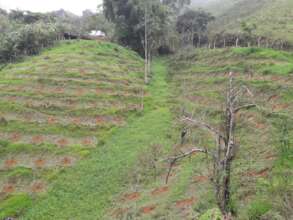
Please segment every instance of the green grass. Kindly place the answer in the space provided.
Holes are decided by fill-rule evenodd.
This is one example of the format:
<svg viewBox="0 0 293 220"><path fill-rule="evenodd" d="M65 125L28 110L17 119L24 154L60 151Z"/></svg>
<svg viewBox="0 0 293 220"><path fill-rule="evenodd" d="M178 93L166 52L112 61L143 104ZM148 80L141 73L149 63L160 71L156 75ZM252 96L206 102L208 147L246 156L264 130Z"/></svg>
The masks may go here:
<svg viewBox="0 0 293 220"><path fill-rule="evenodd" d="M269 49L253 48L234 48L230 49L197 50L188 54L184 52L176 55L170 60L170 78L180 107L176 110L178 115L183 109L217 127L219 126L226 88L227 78L227 72L232 71L236 74L235 78L238 85L246 85L255 96L248 98L259 105L259 109L244 111L239 115L237 127L237 141L240 145L237 158L233 164L232 181L232 201L231 206L238 219L259 219L263 217L274 220L273 216L288 216L289 211L281 200L285 198L287 192L288 200L292 200L292 191L287 187L292 186L292 171L288 171L292 164L287 161L281 166L279 161L283 156L279 154L280 144L281 123L285 120L288 126L287 130L288 134L287 139L292 142L292 101L293 94L291 90L293 84L292 77L292 53ZM207 199L198 201L194 208L202 214L211 208L216 207L216 203L213 199L213 188L206 187L198 189L193 195ZM194 127L188 143L204 145L210 147L214 146L212 138ZM204 172L207 164L197 158L193 160L195 172ZM265 175L261 172L265 169L269 169ZM293 155L287 151L285 155ZM184 188L179 186L178 192ZM266 203L260 201L267 201Z"/></svg>
<svg viewBox="0 0 293 220"><path fill-rule="evenodd" d="M22 214L22 212L32 204L32 200L28 195L22 194L18 194L20 195L15 195L10 197L6 199L0 203L0 218L3 219L7 217L13 216L17 216Z"/></svg>
<svg viewBox="0 0 293 220"><path fill-rule="evenodd" d="M18 63L8 64L0 70L0 119L1 123L0 130L0 177L0 190L5 190L5 186L10 184L13 188L12 192L1 192L0 203L5 204L5 210L0 212L1 217L10 215L17 218L31 204L33 208L39 199L45 195L52 195L46 189L54 192L54 186L58 187L58 182L54 180L71 168L61 165L60 158L73 157L75 162L70 166L77 164L77 172L84 172L87 168L86 161L97 160L98 155L102 157L102 152L108 152L104 144L115 131L119 127L126 125L129 118L134 118L142 112L138 109L142 100L138 94L144 89L143 78L143 61L138 54L113 43L81 40L62 42L55 47L46 50L37 56L28 57ZM21 193L33 202L29 204L25 201L24 207L7 199ZM46 187L45 193L34 193L31 188L34 181L42 181ZM36 168L35 161L39 158L43 158L47 167ZM94 143L88 146L82 142L87 137L97 140L98 144ZM68 146L58 146L57 140L72 140ZM33 142L33 137L46 137L45 141L38 144ZM123 153L117 146L107 157L113 153ZM73 179L70 184L76 177L72 169L69 174ZM9 166L4 165L11 160L15 161ZM87 176L89 184L93 184L91 177ZM125 164L125 168L131 164L131 159ZM100 206L104 206L108 201L104 200ZM77 196L72 188L73 199ZM101 123L97 117L104 117ZM83 90L82 94L77 94L78 90ZM83 124L78 124L79 117ZM135 155L131 155L132 159L135 160ZM105 156L103 163L107 164ZM63 182L58 180L61 187ZM117 182L113 189L117 189ZM105 197L109 195L105 190ZM50 123L52 117L55 121ZM99 88L99 94L95 91ZM92 152L96 157L91 156ZM117 161L113 161L115 166ZM68 204L72 203L68 200Z"/></svg>
<svg viewBox="0 0 293 220"><path fill-rule="evenodd" d="M103 146L99 146L86 160L81 162L73 168L60 175L54 183L53 187L48 193L46 198L35 201L31 209L25 214L24 219L67 219L71 218L80 219L101 219L101 216L109 214L104 212L110 204L111 198L124 189L127 182L126 176L135 163L139 153L143 151L153 144L158 144L167 145L170 141L168 138L168 133L172 119L171 113L167 106L168 90L165 78L166 72L160 62L155 65L154 72L154 78L147 91L152 95L146 101L146 108L141 117L136 117L131 119L126 127L116 130Z"/></svg>
<svg viewBox="0 0 293 220"><path fill-rule="evenodd" d="M26 105L25 101L15 104L6 100L0 102L0 118L11 111L23 115L34 112L41 112L46 115L61 116L89 116L101 115L122 117L126 122L123 127L113 126L109 123L95 127L42 123L12 120L0 127L0 132L17 132L28 135L46 135L51 134L80 139L86 136L94 136L99 140L95 149L76 144L66 147L58 147L50 143L37 144L23 143L14 143L9 140L0 140L0 166L8 159L37 158L54 159L65 156L71 156L77 159L74 166L66 168L55 165L47 169L27 166L28 162L22 161L14 167L0 170L0 186L17 181L18 187L27 193L21 194L17 191L0 199L0 216L11 216L29 220L40 219L120 219L112 214L119 210L124 210L120 218L147 219L187 219L196 218L205 220L220 215L214 196L213 186L208 180L211 168L205 156L195 155L177 164L167 185L165 181L168 165L165 159L172 155L188 150L193 145L203 145L213 149L214 139L204 131L193 128L184 145L180 145L180 134L183 125L178 119L183 111L191 112L196 117L202 118L216 127L220 124L228 71L235 71L237 83L247 85L255 95L253 99L261 108L241 113L238 117L237 140L240 144L238 155L233 165L232 182L232 208L237 217L244 220L257 219L264 216L268 219L280 215L284 216L290 212L282 203L286 197L292 198L292 180L284 177L292 175L292 152L286 141L292 142L292 74L293 53L268 49L244 48L186 51L169 58L156 58L152 66L151 84L143 86L143 61L134 53L112 43L80 42L66 43L46 51L42 55L30 58L20 63L7 65L0 73L0 86L9 86L4 89L15 88L17 97L26 96L35 101L47 98L51 101L58 100L55 107L47 108ZM132 104L141 105L141 97L102 94L98 96L89 93L76 98L70 92L77 88L94 89L112 88L116 91L140 95L142 85L148 95L144 97L144 110L120 110L123 105ZM65 94L53 94L48 97L35 91L17 92L18 86L35 86L36 84L59 87L63 84L66 89ZM27 191L33 180L43 180L48 189L40 194ZM137 192L141 196L135 201L122 200L127 193ZM40 76L41 80L16 79L24 73L29 75ZM78 108L59 104L69 99L78 103ZM153 196L152 191L168 186L167 192ZM193 202L184 209L177 206L185 201L190 202L191 197ZM143 213L143 207L156 207L149 214ZM86 108L95 100L100 107ZM262 177L258 174L268 168L268 174ZM283 129L282 124L285 120L289 126ZM93 79L102 83L79 80ZM55 77L65 78L57 83ZM66 81L66 77L80 79ZM0 95L6 96L2 90Z"/></svg>

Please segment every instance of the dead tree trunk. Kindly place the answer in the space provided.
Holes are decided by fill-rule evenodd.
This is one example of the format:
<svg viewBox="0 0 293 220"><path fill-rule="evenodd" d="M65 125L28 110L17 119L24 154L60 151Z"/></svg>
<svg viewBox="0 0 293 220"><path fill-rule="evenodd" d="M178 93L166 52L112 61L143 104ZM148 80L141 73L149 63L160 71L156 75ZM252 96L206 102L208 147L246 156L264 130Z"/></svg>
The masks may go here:
<svg viewBox="0 0 293 220"><path fill-rule="evenodd" d="M181 121L190 128L195 126L210 132L215 140L215 145L213 149L209 149L206 147L195 147L188 152L183 152L182 154L169 158L170 168L166 180L168 180L171 168L178 160L192 155L196 152L198 152L207 154L213 164L213 173L211 179L215 189L215 196L219 207L224 216L229 216L231 211L229 207L231 195L230 188L231 190L231 171L232 163L236 155L238 146L235 142L236 115L239 110L251 108L257 106L254 104L240 105L240 97L245 93L252 94L247 87L243 87L237 88L234 84L233 74L229 73L229 80L226 97L226 107L223 111L224 120L220 126L223 129L217 129L202 121L189 116L184 116Z"/></svg>
<svg viewBox="0 0 293 220"><path fill-rule="evenodd" d="M148 54L149 54L148 49L148 24L147 26L148 22L148 15L147 2L145 5L144 25L145 25L144 35L145 33L144 40L144 44L145 60L145 67L144 80L146 85L148 82L148 71L149 73L148 66L149 68L148 62L149 64L148 57L149 57Z"/></svg>

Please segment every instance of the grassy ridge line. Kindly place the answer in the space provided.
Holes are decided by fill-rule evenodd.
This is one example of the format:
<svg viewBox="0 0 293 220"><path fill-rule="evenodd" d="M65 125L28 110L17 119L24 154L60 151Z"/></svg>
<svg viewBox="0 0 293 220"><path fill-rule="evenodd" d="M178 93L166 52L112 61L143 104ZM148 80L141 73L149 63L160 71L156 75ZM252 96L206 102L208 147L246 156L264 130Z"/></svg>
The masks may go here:
<svg viewBox="0 0 293 220"><path fill-rule="evenodd" d="M168 89L166 81L166 71L161 62L163 61L157 61L154 68L155 72L153 81L148 90L151 95L146 101L146 106L144 115L139 118L133 118L129 125L124 128L117 129L111 139L103 146L94 151L86 161L82 161L74 168L63 173L55 183L53 188L44 199L33 204L32 208L26 213L22 219L27 219L31 220L36 219L101 219L104 213L105 208L109 206L113 196L122 190L124 186L125 178L129 169L134 163L138 154L152 143L166 143L167 135L171 120L171 114L168 108L166 107L168 95Z"/></svg>

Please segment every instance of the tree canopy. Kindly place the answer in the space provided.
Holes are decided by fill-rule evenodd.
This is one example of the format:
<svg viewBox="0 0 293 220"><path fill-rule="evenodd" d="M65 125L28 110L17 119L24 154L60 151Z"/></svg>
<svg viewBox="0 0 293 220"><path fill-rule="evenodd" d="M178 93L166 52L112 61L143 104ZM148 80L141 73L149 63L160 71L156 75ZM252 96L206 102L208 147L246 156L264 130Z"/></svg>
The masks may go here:
<svg viewBox="0 0 293 220"><path fill-rule="evenodd" d="M115 35L117 40L124 45L130 46L133 49L141 53L143 52L144 47L145 25L148 25L147 34L154 48L159 48L163 43L167 41L168 35L173 31L172 18L176 12L186 4L190 2L189 0L163 0L165 1L155 0L104 0L104 13L107 19L115 24Z"/></svg>

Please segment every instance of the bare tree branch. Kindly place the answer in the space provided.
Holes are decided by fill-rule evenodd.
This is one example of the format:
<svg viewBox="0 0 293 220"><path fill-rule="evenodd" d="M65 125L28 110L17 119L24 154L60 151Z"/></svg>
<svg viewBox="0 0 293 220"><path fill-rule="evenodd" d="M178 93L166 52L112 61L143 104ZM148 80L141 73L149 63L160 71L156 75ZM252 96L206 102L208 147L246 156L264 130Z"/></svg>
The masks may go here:
<svg viewBox="0 0 293 220"><path fill-rule="evenodd" d="M248 105L244 105L234 109L234 113L236 113L241 110L244 109L248 109L256 107L256 104L246 104Z"/></svg>
<svg viewBox="0 0 293 220"><path fill-rule="evenodd" d="M182 153L182 154L172 157L168 158L167 160L171 161L176 160L176 161L183 158L187 157L195 153L203 153L208 154L208 150L207 149L199 148L192 148L190 151Z"/></svg>
<svg viewBox="0 0 293 220"><path fill-rule="evenodd" d="M208 154L208 150L203 148L192 148L190 151L182 153L182 154L168 158L167 161L170 161L170 165L168 171L165 182L166 182L167 185L173 166L177 163L176 162L179 160L192 155L195 153L203 153Z"/></svg>
<svg viewBox="0 0 293 220"><path fill-rule="evenodd" d="M195 125L203 128L208 130L214 135L217 137L219 137L224 138L224 134L223 136L219 131L208 124L199 120L192 118L187 117L183 117L182 120L182 121L186 121Z"/></svg>

